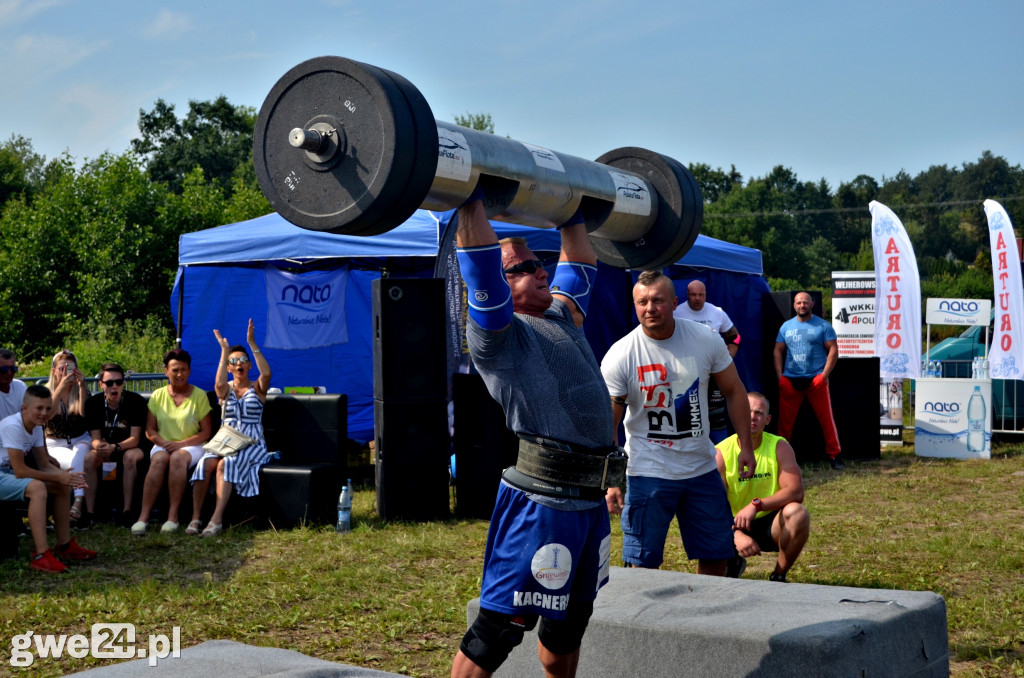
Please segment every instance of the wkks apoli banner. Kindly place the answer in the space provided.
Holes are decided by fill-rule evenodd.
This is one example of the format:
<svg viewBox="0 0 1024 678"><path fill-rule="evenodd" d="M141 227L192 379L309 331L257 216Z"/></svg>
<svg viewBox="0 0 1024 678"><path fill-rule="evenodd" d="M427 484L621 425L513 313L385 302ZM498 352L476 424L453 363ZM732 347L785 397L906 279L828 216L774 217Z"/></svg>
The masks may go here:
<svg viewBox="0 0 1024 678"><path fill-rule="evenodd" d="M840 358L869 358L874 356L875 294L876 284L874 274L869 272L832 271L832 324L837 336L837 342Z"/></svg>

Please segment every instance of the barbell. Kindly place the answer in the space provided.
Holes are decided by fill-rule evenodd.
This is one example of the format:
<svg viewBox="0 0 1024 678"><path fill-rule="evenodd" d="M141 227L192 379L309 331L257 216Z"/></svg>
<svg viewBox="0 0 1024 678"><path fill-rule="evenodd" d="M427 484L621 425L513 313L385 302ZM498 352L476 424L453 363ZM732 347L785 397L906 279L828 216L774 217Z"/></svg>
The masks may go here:
<svg viewBox="0 0 1024 678"><path fill-rule="evenodd" d="M409 81L394 72L340 57L324 56L308 60L287 71L272 88L260 110L254 134L254 163L259 186L275 210L291 223L307 229L363 236L381 235L406 221L417 208L446 210L461 206L479 184L486 196L484 204L489 218L542 228L557 227L580 209L599 260L617 268L656 269L676 261L690 249L700 230L703 214L702 195L692 175L681 163L665 155L634 147L619 148L591 161L522 142L436 120L425 98Z"/></svg>

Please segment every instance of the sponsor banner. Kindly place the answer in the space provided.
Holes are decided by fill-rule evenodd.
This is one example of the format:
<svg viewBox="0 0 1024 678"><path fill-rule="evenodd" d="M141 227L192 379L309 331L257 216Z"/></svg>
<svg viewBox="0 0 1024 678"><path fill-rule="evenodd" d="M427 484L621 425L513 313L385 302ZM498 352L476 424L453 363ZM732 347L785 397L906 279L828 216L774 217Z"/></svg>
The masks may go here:
<svg viewBox="0 0 1024 678"><path fill-rule="evenodd" d="M915 415L915 454L919 456L966 459L973 458L990 458L991 438L991 380L925 378L916 380Z"/></svg>
<svg viewBox="0 0 1024 678"><path fill-rule="evenodd" d="M992 200L985 200L984 204L989 226L994 280L995 310L993 339L989 354L991 376L995 378L1024 380L1024 289L1022 283L1021 267L1013 227L1007 214L1000 204Z"/></svg>
<svg viewBox="0 0 1024 678"><path fill-rule="evenodd" d="M470 179L472 171L472 151L464 135L460 132L438 127L438 162L435 174L438 177L466 182Z"/></svg>
<svg viewBox="0 0 1024 678"><path fill-rule="evenodd" d="M832 326L836 333L840 358L867 358L874 357L875 285L874 272L862 272L832 271Z"/></svg>
<svg viewBox="0 0 1024 678"><path fill-rule="evenodd" d="M614 205L614 211L621 213L640 216L647 216L651 215L652 195L644 181L633 175L622 173L610 168L608 171L616 190L616 197Z"/></svg>
<svg viewBox="0 0 1024 678"><path fill-rule="evenodd" d="M559 157L553 152L548 149L523 142L519 142L531 153L535 163L538 167L544 167L562 173L566 172Z"/></svg>
<svg viewBox="0 0 1024 678"><path fill-rule="evenodd" d="M926 323L930 325L959 325L964 326L987 325L991 314L991 301L974 299L940 298L928 298L926 302Z"/></svg>
<svg viewBox="0 0 1024 678"><path fill-rule="evenodd" d="M348 272L347 265L337 269L297 274L290 273L269 267L265 269L268 311L266 347L286 350L312 348L348 342L344 303Z"/></svg>
<svg viewBox="0 0 1024 678"><path fill-rule="evenodd" d="M880 440L883 445L892 444L902 445L903 439L903 379L887 379L879 377L880 391L879 407L880 415Z"/></svg>
<svg viewBox="0 0 1024 678"><path fill-rule="evenodd" d="M886 206L873 200L869 205L872 216L872 240L875 268L875 310L874 341L875 355L880 357L880 375L887 378L911 378L920 376L921 350L921 303L920 280L915 254L906 231L898 217Z"/></svg>

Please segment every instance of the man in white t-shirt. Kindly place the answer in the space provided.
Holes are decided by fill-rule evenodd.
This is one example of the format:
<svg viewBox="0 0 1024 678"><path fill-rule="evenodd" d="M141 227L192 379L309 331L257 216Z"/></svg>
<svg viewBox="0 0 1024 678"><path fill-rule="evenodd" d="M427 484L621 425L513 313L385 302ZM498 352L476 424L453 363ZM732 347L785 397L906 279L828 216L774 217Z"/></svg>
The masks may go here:
<svg viewBox="0 0 1024 678"><path fill-rule="evenodd" d="M736 327L723 309L706 301L706 287L700 280L693 280L687 287L687 303L678 306L673 313L674 318L690 320L709 327L720 334L726 345L731 357L735 358L740 346L740 336ZM729 436L725 398L713 379L708 386L709 400L710 436L713 443L717 444Z"/></svg>
<svg viewBox="0 0 1024 678"><path fill-rule="evenodd" d="M735 358L740 346L740 336L736 327L723 309L706 301L706 286L701 281L693 280L687 287L687 304L679 305L673 313L674 317L693 321L710 327L721 335L726 344L731 356Z"/></svg>
<svg viewBox="0 0 1024 678"><path fill-rule="evenodd" d="M677 517L688 558L698 560L697 573L724 576L727 559L733 555L732 514L717 468L714 445L709 437L707 382L713 375L725 396L729 414L740 437L739 464L745 479L754 473L754 458L749 426L750 414L746 391L723 341L708 327L672 317L678 302L672 281L657 270L641 273L632 293L639 326L613 345L602 360L602 372L610 394L616 426L625 413L626 446L628 454L626 498L618 488L609 488L605 498L611 513L622 512L623 560L629 566L656 568L661 565L668 526Z"/></svg>
<svg viewBox="0 0 1024 678"><path fill-rule="evenodd" d="M18 370L14 353L7 348L0 348L0 420L21 411L24 395L27 387L25 383L13 377Z"/></svg>
<svg viewBox="0 0 1024 678"><path fill-rule="evenodd" d="M49 389L39 384L27 388L21 411L0 420L0 501L15 501L28 500L28 520L34 546L29 565L34 569L56 573L62 572L67 568L62 561L80 561L94 559L97 552L82 548L70 535L70 490L85 485L83 473L64 470L53 464L47 451L43 430L52 409L52 398ZM47 545L46 519L47 501L51 495L53 499L53 518L58 545L51 551ZM30 453L35 459L35 467L26 463L26 458Z"/></svg>

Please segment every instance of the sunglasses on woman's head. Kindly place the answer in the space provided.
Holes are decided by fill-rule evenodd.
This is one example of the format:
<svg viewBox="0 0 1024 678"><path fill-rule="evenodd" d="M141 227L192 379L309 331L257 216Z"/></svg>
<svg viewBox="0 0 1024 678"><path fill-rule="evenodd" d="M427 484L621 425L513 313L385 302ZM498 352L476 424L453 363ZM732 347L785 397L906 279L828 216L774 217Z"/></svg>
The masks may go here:
<svg viewBox="0 0 1024 678"><path fill-rule="evenodd" d="M0 374L5 374L9 373L14 374L18 372L18 365L12 365L10 366L0 366Z"/></svg>
<svg viewBox="0 0 1024 678"><path fill-rule="evenodd" d="M100 382L104 385L108 387L117 386L122 386L125 380L123 378L119 379L112 379Z"/></svg>
<svg viewBox="0 0 1024 678"><path fill-rule="evenodd" d="M250 363L249 359L243 357L241 358L229 358L228 363L233 366L236 365Z"/></svg>

